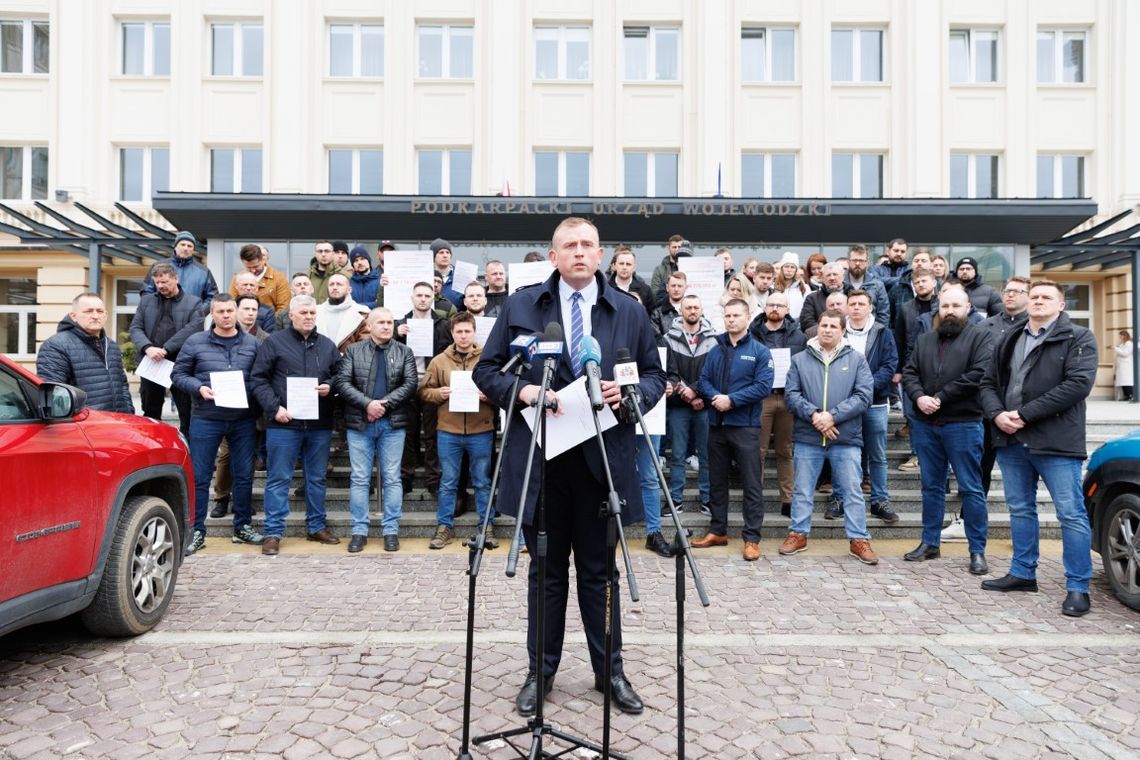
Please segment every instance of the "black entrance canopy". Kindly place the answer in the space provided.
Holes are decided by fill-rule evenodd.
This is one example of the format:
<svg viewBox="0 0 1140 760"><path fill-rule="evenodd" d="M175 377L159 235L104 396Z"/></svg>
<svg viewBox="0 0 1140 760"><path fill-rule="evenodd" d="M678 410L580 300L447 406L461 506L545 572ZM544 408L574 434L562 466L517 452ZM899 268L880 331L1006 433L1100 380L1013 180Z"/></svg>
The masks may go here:
<svg viewBox="0 0 1140 760"><path fill-rule="evenodd" d="M1054 240L1097 213L1096 203L1087 200L1021 199L866 199L586 198L463 196L427 197L422 196L294 194L236 194L160 192L153 197L153 206L177 228L191 230L197 237L249 240L314 240L322 238L424 240L440 236L455 240L545 241L561 218L572 215L592 218L599 226L603 239L630 242L660 241L677 231L700 243L842 243L879 241L895 237L950 244L1031 244Z"/></svg>

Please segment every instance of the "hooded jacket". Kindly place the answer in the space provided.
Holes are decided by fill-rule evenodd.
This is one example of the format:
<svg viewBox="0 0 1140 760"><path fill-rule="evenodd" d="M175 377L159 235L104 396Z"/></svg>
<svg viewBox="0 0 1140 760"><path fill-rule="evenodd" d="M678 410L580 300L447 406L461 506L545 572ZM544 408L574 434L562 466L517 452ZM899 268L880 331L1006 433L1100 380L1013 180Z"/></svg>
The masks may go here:
<svg viewBox="0 0 1140 760"><path fill-rule="evenodd" d="M335 381L336 388L344 402L345 425L355 430L366 430L368 423L366 409L373 396L379 364L375 360L380 352L373 340L367 339L349 346L341 362ZM385 414L393 428L404 428L408 422L408 401L415 394L418 381L415 359L410 348L392 338L384 350L387 392L383 398L387 401Z"/></svg>
<svg viewBox="0 0 1140 760"><path fill-rule="evenodd" d="M208 268L197 261L193 256L183 259L174 254L167 262L175 268L179 284L185 292L208 304L219 291L213 275ZM156 294L157 290L149 273L144 279L144 285L140 292L142 296Z"/></svg>
<svg viewBox="0 0 1140 760"><path fill-rule="evenodd" d="M759 427L763 399L770 394L774 379L774 366L769 349L747 332L735 346L731 342L727 332L717 336L715 344L705 360L696 389L705 400L710 427ZM728 395L733 405L727 412L720 412L712 406L712 399L718 395Z"/></svg>
<svg viewBox="0 0 1140 760"><path fill-rule="evenodd" d="M892 385L891 380L899 364L897 347L892 333L881 323L872 321L866 342L864 356L874 380L873 405L880 405L888 403Z"/></svg>
<svg viewBox="0 0 1140 760"><path fill-rule="evenodd" d="M379 295L379 286L380 276L373 269L366 273L354 272L350 279L351 296L356 303L372 309L377 303L377 299Z"/></svg>
<svg viewBox="0 0 1140 760"><path fill-rule="evenodd" d="M982 416L978 392L980 382L992 355L992 343L989 333L979 324L967 324L958 336L945 342L936 331L921 336L902 372L904 392L914 401L923 395L937 398L942 404L934 414L926 415L915 404L913 412L918 420L934 423L980 421Z"/></svg>
<svg viewBox="0 0 1140 760"><path fill-rule="evenodd" d="M754 337L770 349L775 348L790 348L790 354L794 355L805 349L807 338L800 329L795 319L786 316L780 330L770 330L767 326L766 315L760 314L750 324L749 331Z"/></svg>
<svg viewBox="0 0 1140 760"><path fill-rule="evenodd" d="M666 369L668 382L675 386L679 386L667 400L667 406L690 408L689 404L682 400L679 395L679 390L688 387L696 388L703 367L709 353L717 343L717 333L707 319L702 317L696 336L696 344L691 344L679 318L675 320L664 337L666 352Z"/></svg>
<svg viewBox="0 0 1140 760"><path fill-rule="evenodd" d="M793 437L794 442L824 447L835 445L862 446L862 415L873 402L874 380L865 358L844 342L829 363L824 360L818 338L808 340L806 350L792 357L785 389L785 404L795 418ZM814 412L827 411L832 415L840 437L831 442L812 425L811 418Z"/></svg>
<svg viewBox="0 0 1140 760"><path fill-rule="evenodd" d="M1002 447L1021 443L1033 453L1086 459L1085 431L1086 400L1094 385L1099 359L1095 338L1088 329L1072 323L1068 315L1062 312L1044 340L1026 355L1024 362L1025 377L1022 387L1022 401L1015 409L1026 425L1011 437L994 425L991 431L994 447ZM1009 385L1012 355L1022 330L1008 330L996 345L981 384L980 399L985 418L992 421L1001 412L1007 410L1005 396Z"/></svg>
<svg viewBox="0 0 1140 760"><path fill-rule="evenodd" d="M457 351L455 345L451 344L440 354L432 359L427 368L423 382L418 391L419 397L425 402L437 406L437 430L458 435L469 435L494 431L494 408L488 401L480 401L478 412L453 412L449 409L448 401L442 398L440 388L450 386L451 372L456 371L472 371L481 356L482 350L477 344L464 357Z"/></svg>
<svg viewBox="0 0 1140 760"><path fill-rule="evenodd" d="M845 293L855 289L861 289L865 291L871 296L875 322L887 326L891 325L890 316L890 303L886 288L873 268L869 267L864 274L863 281L859 286L855 286L850 280L850 274L845 274L844 279Z"/></svg>
<svg viewBox="0 0 1140 760"><path fill-rule="evenodd" d="M127 377L123 367L120 349L102 330L98 336L91 336L67 315L59 322L56 334L52 335L41 345L36 357L36 372L43 380L74 385L87 393L85 407L97 410L130 414L135 413Z"/></svg>
<svg viewBox="0 0 1140 760"><path fill-rule="evenodd" d="M238 420L254 418L259 414L255 402L245 409L217 406L213 400L204 399L199 392L203 386L211 386L210 372L242 371L248 398L250 396L250 375L260 342L253 336L238 328L235 342L229 345L212 330L196 333L188 338L178 356L171 377L174 387L190 396L193 404L193 415L212 420Z"/></svg>

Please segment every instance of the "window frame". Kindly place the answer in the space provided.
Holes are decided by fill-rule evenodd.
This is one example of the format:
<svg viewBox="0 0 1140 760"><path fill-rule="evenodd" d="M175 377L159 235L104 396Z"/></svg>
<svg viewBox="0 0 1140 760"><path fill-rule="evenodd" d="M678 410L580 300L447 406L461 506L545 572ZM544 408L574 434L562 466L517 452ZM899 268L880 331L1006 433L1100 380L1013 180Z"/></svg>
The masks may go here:
<svg viewBox="0 0 1140 760"><path fill-rule="evenodd" d="M168 145L138 145L124 144L116 146L116 155L118 159L116 163L116 196L118 201L124 203L140 203L149 204L155 191L154 184L154 150L165 150L167 154L167 165L166 169L168 188L169 190L170 164L170 150ZM140 179L142 198L137 200L124 198L123 150L143 150L142 175Z"/></svg>
<svg viewBox="0 0 1140 760"><path fill-rule="evenodd" d="M211 192L234 194L257 194L265 192L265 166L264 161L265 155L263 146L239 146L214 145L209 147L208 153L210 185ZM214 160L214 151L228 150L233 152L233 164L232 168L233 188L226 190L215 190L214 185L214 176L213 172ZM243 180L243 155L248 151L257 151L261 153L261 176L259 180L259 189L247 191L241 189Z"/></svg>
<svg viewBox="0 0 1140 760"><path fill-rule="evenodd" d="M948 198L983 199L983 200L1000 198L1002 185L1000 172L1002 168L1002 157L1000 152L988 153L979 153L951 151L947 175L948 181ZM977 163L979 159L994 160L993 174L994 182L993 195L987 196L977 196ZM953 161L954 157L967 157L967 195L955 195L953 191Z"/></svg>
<svg viewBox="0 0 1140 760"><path fill-rule="evenodd" d="M234 79L262 79L265 75L265 36L263 20L245 19L247 20L212 20L208 22L208 32L209 76L213 78ZM215 56L214 28L224 26L232 27L232 58L231 62L233 73L224 74L214 72ZM261 29L262 41L262 50L260 72L255 74L249 74L244 72L244 61L245 31L246 27L257 27Z"/></svg>
<svg viewBox="0 0 1140 760"><path fill-rule="evenodd" d="M740 45L740 79L743 84L797 84L799 79L797 27L793 25L789 26L764 26L744 24L741 28L739 37ZM788 79L773 79L773 45L771 44L773 32L792 32L792 76ZM758 79L746 79L744 70L745 62L744 47L745 33L750 32L763 32L764 48L764 78Z"/></svg>
<svg viewBox="0 0 1140 760"><path fill-rule="evenodd" d="M950 26L947 38L948 43L947 70L949 84L961 86L994 85L1003 85L1004 57L1002 39L1002 28L994 26L970 27ZM994 34L995 48L994 79L980 82L977 78L977 57L975 49L975 36L979 34L990 34ZM953 52L953 38L956 33L965 33L967 42L967 62L968 78L964 80L954 80L952 60Z"/></svg>
<svg viewBox="0 0 1140 760"><path fill-rule="evenodd" d="M798 154L794 151L763 151L745 150L741 152L740 167L740 198L771 198L796 197L798 174ZM777 156L786 156L792 158L792 193L788 196L778 196L773 194L772 185L773 172L772 167L772 159ZM757 196L745 194L745 179L744 163L746 157L758 157L762 159L763 182L762 194Z"/></svg>
<svg viewBox="0 0 1140 760"><path fill-rule="evenodd" d="M1091 34L1089 28L1071 27L1056 27L1048 26L1037 28L1034 38L1034 47L1037 58L1035 62L1035 81L1036 85L1059 86L1078 86L1090 84L1089 69L1090 58L1089 49ZM1064 38L1066 34L1080 34L1083 38L1081 69L1082 80L1070 81L1064 81ZM1039 79L1040 69L1039 51L1036 46L1042 34L1053 34L1053 48L1052 61L1054 78L1050 80L1043 80Z"/></svg>
<svg viewBox="0 0 1140 760"><path fill-rule="evenodd" d="M588 83L592 81L593 71L593 60L592 27L589 23L579 24L570 23L566 24L542 23L535 22L532 28L533 54L531 59L533 67L532 76L533 82L559 82ZM587 50L586 58L587 68L586 76L580 78L568 77L567 46L570 41L567 34L571 31L585 31ZM538 52L539 30L547 30L556 32L557 51L556 56L556 75L552 77L539 77Z"/></svg>
<svg viewBox="0 0 1140 760"><path fill-rule="evenodd" d="M653 198L673 198L680 197L681 183L681 163L680 159L681 153L680 149L649 150L637 148L622 151L622 179L623 195L629 196L627 189L628 180L625 161L627 156L634 154L645 155L646 173L645 177L646 197ZM656 160L657 156L672 156L675 160L677 193L672 195L659 194L656 185Z"/></svg>
<svg viewBox="0 0 1140 760"><path fill-rule="evenodd" d="M440 196L461 195L471 195L471 187L474 181L474 153L472 147L468 146L447 147L425 146L418 146L415 150L415 185L420 196L428 194L422 189L421 182L422 178L420 172L421 167L420 156L424 153L440 153L440 158ZM465 193L453 193L450 188L451 178L451 158L453 153L468 154L469 170L469 185Z"/></svg>
<svg viewBox="0 0 1140 760"><path fill-rule="evenodd" d="M37 351L35 334L36 317L39 308L38 295L33 304L0 304L0 314L17 314L17 351L5 354L14 360L19 361L31 361L35 359ZM21 272L5 273L5 277L10 280L17 279L29 280L33 286L37 282L34 273ZM32 330L29 345L28 337L29 326ZM20 348L26 349L20 352Z"/></svg>
<svg viewBox="0 0 1140 760"><path fill-rule="evenodd" d="M557 166L557 193L555 197L569 197L566 190L567 182L566 160L567 154L584 154L586 158L587 180L586 197L590 197L590 192L592 177L592 151L577 149L555 149L533 148L531 166L534 173L533 178L534 195L538 195L538 183L537 160L540 153L546 154L551 153L556 154L558 159Z"/></svg>
<svg viewBox="0 0 1140 760"><path fill-rule="evenodd" d="M325 38L327 44L326 65L326 76L336 80L359 79L374 81L380 81L384 79L386 71L387 42L385 25L382 20L378 19L374 21L349 21L331 20L327 21ZM332 70L332 31L333 27L350 27L352 31L352 72L348 74L335 74ZM380 30L381 46L380 66L381 70L379 74L362 74L364 28L376 28Z"/></svg>
<svg viewBox="0 0 1140 760"><path fill-rule="evenodd" d="M379 153L380 159L380 185L378 193L366 193L370 194L383 194L384 184L384 150L382 146L345 147L338 146L326 146L326 185L328 194L334 194L332 187L332 151L342 151L350 153L351 164L350 169L350 189L347 194L356 195L366 194L361 190L361 152L372 152ZM335 194L343 194L336 190Z"/></svg>
<svg viewBox="0 0 1140 760"><path fill-rule="evenodd" d="M861 193L862 167L862 159L865 155L879 158L878 168L880 178L879 185L879 195L869 197L875 199L881 199L887 197L887 190L886 186L888 175L886 161L886 152L867 151L863 152L844 150L840 149L832 151L830 166L831 195L833 198L852 199L862 199L866 198ZM851 156L851 190L850 195L837 195L835 187L834 159L838 156Z"/></svg>
<svg viewBox="0 0 1140 760"><path fill-rule="evenodd" d="M1035 164L1038 172L1036 197L1058 199L1087 198L1088 181L1087 170L1087 156L1081 153L1049 152L1038 152ZM1064 162L1065 158L1073 158L1078 160L1078 195L1064 195ZM1049 195L1040 195L1040 165L1041 159L1050 159L1051 181L1052 189Z"/></svg>
<svg viewBox="0 0 1140 760"><path fill-rule="evenodd" d="M47 200L51 193L51 166L50 149L48 145L19 143L15 144L0 144L0 148L21 150L21 188L19 197L9 197L4 195L2 178L0 178L0 200L9 201L24 201ZM43 197L34 196L33 191L33 159L35 150L43 150L47 152L48 162L48 168L44 180L45 188Z"/></svg>
<svg viewBox="0 0 1140 760"><path fill-rule="evenodd" d="M51 59L52 39L50 18L30 17L0 16L0 23L20 23L22 27L21 44L21 67L19 71L4 71L0 67L0 77L19 76L48 77L51 73ZM46 71L39 72L35 71L35 25L43 25L47 27L48 33L48 65Z"/></svg>
<svg viewBox="0 0 1140 760"><path fill-rule="evenodd" d="M415 26L416 37L415 44L416 79L435 81L443 80L458 81L474 81L475 75L476 51L474 29L474 23L449 23L417 22ZM470 76L456 76L452 74L451 49L451 37L453 29L465 29L470 31L471 41L471 47ZM440 60L440 76L425 75L421 69L422 55L422 44L421 33L424 28L437 28L441 30Z"/></svg>
<svg viewBox="0 0 1140 760"><path fill-rule="evenodd" d="M678 24L623 24L622 29L622 83L682 83L684 75L682 25ZM666 30L677 33L677 68L675 77L671 79L658 79L656 75L657 37ZM647 29L647 40L645 64L646 77L642 79L631 79L628 75L628 54L626 42L629 37L626 32L632 29Z"/></svg>
<svg viewBox="0 0 1140 760"><path fill-rule="evenodd" d="M171 74L173 40L171 34L172 25L169 19L141 19L125 18L119 20L119 70L118 75L122 77L169 78ZM126 72L126 26L141 26L143 31L142 73ZM155 73L156 57L154 43L154 30L155 26L166 26L171 44L167 46L166 73Z"/></svg>
<svg viewBox="0 0 1140 760"><path fill-rule="evenodd" d="M881 85L887 82L888 61L887 48L888 31L887 27L869 26L856 26L834 25L831 29L830 41L831 45L830 52L833 67L829 73L831 83L845 86L852 85ZM879 58L880 78L876 80L863 79L861 50L862 44L862 36L863 32L876 32L880 35ZM834 37L835 32L848 32L852 33L851 62L852 79L847 80L837 80L834 76L834 60L835 56Z"/></svg>

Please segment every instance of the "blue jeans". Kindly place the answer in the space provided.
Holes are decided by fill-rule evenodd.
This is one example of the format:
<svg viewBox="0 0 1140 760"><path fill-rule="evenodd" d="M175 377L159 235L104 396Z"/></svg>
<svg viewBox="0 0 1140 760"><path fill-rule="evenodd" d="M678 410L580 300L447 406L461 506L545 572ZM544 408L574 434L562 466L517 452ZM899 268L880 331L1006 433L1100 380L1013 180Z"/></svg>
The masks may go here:
<svg viewBox="0 0 1140 760"><path fill-rule="evenodd" d="M644 507L646 534L661 531L661 497L660 486L653 460L658 454L662 436L656 435L650 436L652 447L647 447L644 437L638 428L636 440L636 453L642 499ZM615 463L611 462L611 466L621 466L621 463Z"/></svg>
<svg viewBox="0 0 1140 760"><path fill-rule="evenodd" d="M987 539L988 519L986 500L982 489L980 464L983 440L982 422L960 422L935 425L913 418L910 422L911 440L919 458L922 489L923 542L932 546L940 545L946 502L944 473L948 462L953 466L962 500L962 513L970 553L984 553Z"/></svg>
<svg viewBox="0 0 1140 760"><path fill-rule="evenodd" d="M680 507L683 503L683 490L686 478L686 459L691 437L698 459L698 486L701 503L708 503L710 496L708 457L708 434L709 426L707 412L703 410L697 411L689 407L671 407L667 408L667 419L671 443L670 478L670 490L675 506Z"/></svg>
<svg viewBox="0 0 1140 760"><path fill-rule="evenodd" d="M996 449L997 460L1003 476L1005 494L1010 514L1010 527L1013 549L1009 574L1024 579L1035 579L1039 553L1039 540L1036 495L1038 478L1044 481L1053 501L1062 532L1063 565L1065 571L1067 591L1087 593L1092 574L1091 545L1091 530L1081 491L1081 460L1077 458L1032 453L1019 443Z"/></svg>
<svg viewBox="0 0 1140 760"><path fill-rule="evenodd" d="M871 504L879 504L889 501L889 495L887 477L886 439L888 427L888 418L889 404L874 406L867 409L862 416L863 456L871 486Z"/></svg>
<svg viewBox="0 0 1140 760"><path fill-rule="evenodd" d="M263 531L266 537L282 538L284 534L285 520L289 510L289 489L298 456L301 460L305 484L306 512L306 528L308 533L314 533L326 527L325 506L326 476L332 429L309 429L271 426L267 431L267 479L264 498L265 516Z"/></svg>
<svg viewBox="0 0 1140 760"><path fill-rule="evenodd" d="M866 527L866 506L861 487L860 447L832 444L825 446L796 442L794 449L795 464L791 530L809 536L816 484L825 460L831 463L833 492L843 505L845 531L848 539L871 539Z"/></svg>
<svg viewBox="0 0 1140 760"><path fill-rule="evenodd" d="M192 415L190 422L190 451L194 472L194 530L205 532L210 482L214 472L214 464L221 441L224 437L228 442L230 453L229 460L232 476L233 510L233 528L235 532L251 523L252 477L256 429L256 421L252 418L236 420L214 420Z"/></svg>
<svg viewBox="0 0 1140 760"><path fill-rule="evenodd" d="M453 527L457 491L463 454L468 453L470 479L475 491L476 510L481 523L486 511L490 495L490 484L489 473L491 465L494 431L464 435L437 430L437 446L441 469L441 476L438 495L437 524Z"/></svg>
<svg viewBox="0 0 1140 760"><path fill-rule="evenodd" d="M385 417L367 424L365 431L353 429L345 430L350 459L350 511L352 518L351 535L367 536L369 531L369 489L374 461L379 457L379 467L383 508L382 531L384 535L396 535L402 511L403 486L400 469L405 441L405 428L393 429L389 418Z"/></svg>

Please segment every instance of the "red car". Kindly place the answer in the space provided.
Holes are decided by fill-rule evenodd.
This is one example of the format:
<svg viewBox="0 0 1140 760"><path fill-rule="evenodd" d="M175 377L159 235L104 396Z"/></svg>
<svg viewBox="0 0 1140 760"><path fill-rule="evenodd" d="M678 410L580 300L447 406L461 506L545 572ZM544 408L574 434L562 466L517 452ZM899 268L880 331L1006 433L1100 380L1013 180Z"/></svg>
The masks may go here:
<svg viewBox="0 0 1140 760"><path fill-rule="evenodd" d="M100 636L133 636L149 630L160 620L172 598L183 554L183 538L192 519L193 474L187 447L177 428L142 417L84 409L86 393L69 385L43 381L0 354L0 635L22 627L78 613L87 629Z"/></svg>

